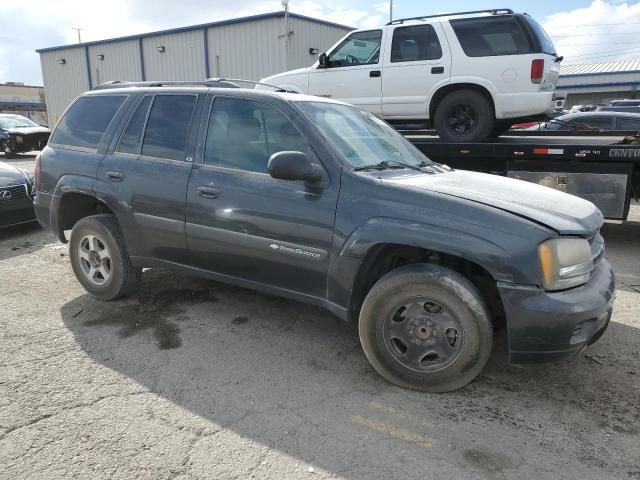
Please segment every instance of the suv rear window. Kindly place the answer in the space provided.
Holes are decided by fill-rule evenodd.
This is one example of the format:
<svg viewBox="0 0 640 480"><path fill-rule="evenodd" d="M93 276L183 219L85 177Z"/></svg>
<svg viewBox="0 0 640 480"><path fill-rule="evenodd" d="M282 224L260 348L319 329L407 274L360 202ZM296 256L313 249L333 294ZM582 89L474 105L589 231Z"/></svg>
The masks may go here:
<svg viewBox="0 0 640 480"><path fill-rule="evenodd" d="M116 113L127 97L120 95L101 95L99 96L87 96L78 98L61 119L53 132L50 143L56 145L73 146L96 150L105 132Z"/></svg>
<svg viewBox="0 0 640 480"><path fill-rule="evenodd" d="M416 26L398 27L394 30L391 51L391 62L402 62L438 59L442 57L442 50L436 32L432 25L414 25Z"/></svg>
<svg viewBox="0 0 640 480"><path fill-rule="evenodd" d="M466 55L472 57L526 54L533 52L530 43L521 25L513 16L485 17L451 20L450 23Z"/></svg>

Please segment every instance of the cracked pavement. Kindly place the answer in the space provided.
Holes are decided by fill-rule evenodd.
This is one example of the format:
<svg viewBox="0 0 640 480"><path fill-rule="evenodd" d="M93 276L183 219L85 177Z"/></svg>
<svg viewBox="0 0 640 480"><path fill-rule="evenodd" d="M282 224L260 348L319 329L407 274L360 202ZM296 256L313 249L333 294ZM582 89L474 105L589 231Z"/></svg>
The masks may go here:
<svg viewBox="0 0 640 480"><path fill-rule="evenodd" d="M68 260L67 248L35 225L0 232L0 478L180 479L209 478L471 479L567 479L640 478L640 319L640 205L635 205L635 222L604 226L609 258L618 272L619 285L612 324L601 340L576 358L550 366L519 368L506 365L505 337L497 336L495 350L484 372L469 386L450 394L427 394L400 389L382 380L367 363L352 328L318 308L164 270L147 270L137 294L120 301L104 303L88 297L74 278Z"/></svg>

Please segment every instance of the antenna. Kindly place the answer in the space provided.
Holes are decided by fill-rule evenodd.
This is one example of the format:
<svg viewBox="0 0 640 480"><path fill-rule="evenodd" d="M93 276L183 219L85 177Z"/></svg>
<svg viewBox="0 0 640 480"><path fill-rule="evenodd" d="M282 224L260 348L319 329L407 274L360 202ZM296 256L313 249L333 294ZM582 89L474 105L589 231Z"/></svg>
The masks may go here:
<svg viewBox="0 0 640 480"><path fill-rule="evenodd" d="M86 29L81 28L77 27L72 27L73 30L76 30L78 38L78 43L82 43L81 38L81 31L85 31Z"/></svg>

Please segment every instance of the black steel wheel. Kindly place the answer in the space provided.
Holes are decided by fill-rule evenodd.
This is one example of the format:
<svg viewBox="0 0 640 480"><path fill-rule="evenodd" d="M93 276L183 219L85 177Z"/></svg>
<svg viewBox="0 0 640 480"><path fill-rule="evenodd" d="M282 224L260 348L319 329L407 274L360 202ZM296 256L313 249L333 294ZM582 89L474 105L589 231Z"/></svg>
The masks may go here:
<svg viewBox="0 0 640 480"><path fill-rule="evenodd" d="M402 387L431 392L443 392L458 389L470 382L480 373L491 353L492 341L492 325L483 299L473 284L460 274L442 266L426 264L413 264L396 269L383 276L371 289L364 300L359 316L359 332L361 344L367 358L379 374L391 382Z"/></svg>
<svg viewBox="0 0 640 480"><path fill-rule="evenodd" d="M489 136L495 126L495 119L492 106L486 97L477 91L469 90L459 90L447 94L438 105L435 110L434 123L438 134L442 140L452 142L472 142L484 140Z"/></svg>

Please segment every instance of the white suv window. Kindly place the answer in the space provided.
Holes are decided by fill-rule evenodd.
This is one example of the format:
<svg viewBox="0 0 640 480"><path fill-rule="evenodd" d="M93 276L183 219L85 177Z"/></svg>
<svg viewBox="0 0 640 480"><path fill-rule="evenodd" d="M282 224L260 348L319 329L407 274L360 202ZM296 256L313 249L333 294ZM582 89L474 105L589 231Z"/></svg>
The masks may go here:
<svg viewBox="0 0 640 480"><path fill-rule="evenodd" d="M371 64L375 64L379 62L380 47L382 36L382 30L373 30L375 31L358 32L354 33L345 39L329 56L329 67L339 67Z"/></svg>
<svg viewBox="0 0 640 480"><path fill-rule="evenodd" d="M390 60L392 63L401 62L427 60L434 60L442 57L442 50L436 32L432 25L414 25L416 26L398 27L394 30L393 35Z"/></svg>
<svg viewBox="0 0 640 480"><path fill-rule="evenodd" d="M500 16L498 17L486 17L451 20L450 23L466 55L472 57L526 54L531 53L532 49L529 41L520 23L514 18L510 16Z"/></svg>

